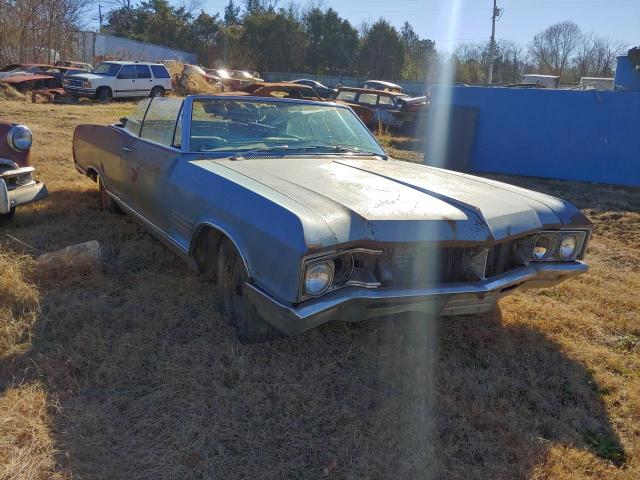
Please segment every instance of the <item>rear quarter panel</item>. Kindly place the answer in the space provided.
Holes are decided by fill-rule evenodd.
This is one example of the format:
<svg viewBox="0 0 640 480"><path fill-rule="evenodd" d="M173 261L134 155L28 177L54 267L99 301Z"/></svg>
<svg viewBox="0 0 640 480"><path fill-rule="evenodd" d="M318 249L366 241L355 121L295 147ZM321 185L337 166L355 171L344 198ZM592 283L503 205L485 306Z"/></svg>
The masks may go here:
<svg viewBox="0 0 640 480"><path fill-rule="evenodd" d="M73 140L73 150L74 162L84 171L94 170L100 175L109 191L119 196L122 194L123 179L122 175L121 156L122 148L128 145L133 139L128 133L117 127L96 125L89 124L76 127Z"/></svg>

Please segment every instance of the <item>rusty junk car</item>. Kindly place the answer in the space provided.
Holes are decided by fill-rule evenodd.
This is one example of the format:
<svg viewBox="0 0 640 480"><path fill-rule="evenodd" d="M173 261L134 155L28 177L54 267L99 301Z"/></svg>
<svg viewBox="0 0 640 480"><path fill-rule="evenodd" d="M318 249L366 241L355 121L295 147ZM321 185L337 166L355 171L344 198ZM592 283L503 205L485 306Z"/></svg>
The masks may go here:
<svg viewBox="0 0 640 480"><path fill-rule="evenodd" d="M32 132L25 126L0 120L0 224L7 222L12 219L16 211L16 207L39 200L46 197L48 193L45 185L41 182L34 180L33 175L34 169L30 164L30 151L32 143Z"/></svg>
<svg viewBox="0 0 640 480"><path fill-rule="evenodd" d="M111 210L122 209L140 221L196 269L209 274L219 285L225 318L234 326L241 342L260 341L280 331L294 335L336 318L355 322L383 315L423 312L433 315L472 314L491 310L500 297L520 287L548 287L588 270L584 260L592 225L582 213L567 201L495 181L389 158L367 128L349 108L338 104L289 99L213 95L146 99L120 125L79 125L74 133L73 150L76 169L98 182L103 205Z"/></svg>
<svg viewBox="0 0 640 480"><path fill-rule="evenodd" d="M257 82L240 90L252 96L300 99L318 101L328 101L317 93L313 87L304 84L300 84L292 82ZM331 100L332 102L344 105L351 108L366 125L373 125L374 112L370 108L354 103L347 102L340 100Z"/></svg>
<svg viewBox="0 0 640 480"><path fill-rule="evenodd" d="M403 128L405 121L403 117L398 115L402 108L401 100L410 97L406 94L388 91L349 87L341 87L338 91L337 100L351 103L371 109L373 113L372 121L369 126L375 127L379 125L400 129Z"/></svg>

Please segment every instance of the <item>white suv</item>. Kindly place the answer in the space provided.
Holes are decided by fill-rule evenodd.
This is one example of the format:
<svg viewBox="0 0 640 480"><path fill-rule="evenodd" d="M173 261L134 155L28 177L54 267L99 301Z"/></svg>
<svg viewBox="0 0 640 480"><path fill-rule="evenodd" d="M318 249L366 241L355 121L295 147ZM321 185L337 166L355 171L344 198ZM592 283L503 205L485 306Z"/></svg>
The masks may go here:
<svg viewBox="0 0 640 480"><path fill-rule="evenodd" d="M65 78L63 82L64 91L76 97L86 97L106 101L113 97L150 97L164 96L165 92L172 89L171 76L164 64L123 61L108 61L100 64L90 73L75 74Z"/></svg>

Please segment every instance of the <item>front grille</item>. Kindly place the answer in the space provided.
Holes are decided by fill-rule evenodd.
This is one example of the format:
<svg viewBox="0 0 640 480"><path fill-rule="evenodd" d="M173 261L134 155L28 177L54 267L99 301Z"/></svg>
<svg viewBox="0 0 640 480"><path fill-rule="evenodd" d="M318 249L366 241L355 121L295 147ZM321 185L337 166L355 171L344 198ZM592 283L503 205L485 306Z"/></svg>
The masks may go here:
<svg viewBox="0 0 640 480"><path fill-rule="evenodd" d="M72 86L81 87L83 86L83 82L82 80L74 79L69 79L68 81L68 85Z"/></svg>
<svg viewBox="0 0 640 480"><path fill-rule="evenodd" d="M385 249L378 259L376 266L376 275L381 282L382 286L391 286L400 288L419 287L448 283L474 282L482 279L482 275L473 260L480 258L484 262L484 248L454 247L436 247L420 245L418 246L404 246ZM519 240L501 243L488 248L484 278L490 278L525 265L518 253Z"/></svg>

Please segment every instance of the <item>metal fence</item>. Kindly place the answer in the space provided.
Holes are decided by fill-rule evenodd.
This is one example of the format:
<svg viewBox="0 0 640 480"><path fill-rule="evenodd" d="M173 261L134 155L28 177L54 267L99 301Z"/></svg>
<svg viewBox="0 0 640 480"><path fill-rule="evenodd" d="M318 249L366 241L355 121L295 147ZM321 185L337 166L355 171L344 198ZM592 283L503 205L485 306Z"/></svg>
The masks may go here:
<svg viewBox="0 0 640 480"><path fill-rule="evenodd" d="M437 140L447 136L447 145L459 144L461 140L468 137L470 148L462 170L532 176L620 185L640 186L640 162L637 155L640 150L640 136L637 129L640 124L640 91L615 91L458 87L434 87L432 94L432 107L430 115L444 120L431 122L427 135L429 145L435 146ZM437 130L446 120L444 115L438 114L450 110L455 118L457 108L475 112L476 121L458 128L453 118L449 122L453 128ZM428 150L427 163L439 165L449 157Z"/></svg>
<svg viewBox="0 0 640 480"><path fill-rule="evenodd" d="M196 63L197 59L196 54L167 47L96 32L78 32L75 37L75 60L93 63L97 59L107 57L112 59L157 61L164 60L180 60L189 63Z"/></svg>
<svg viewBox="0 0 640 480"><path fill-rule="evenodd" d="M291 73L266 72L261 75L266 81L275 82L287 81L299 79L312 79L330 87L335 87L339 84L346 87L361 87L365 81L369 80L369 78L347 77ZM424 95L429 90L430 86L424 81L414 81L400 80L393 82L403 87L406 93L417 96Z"/></svg>

